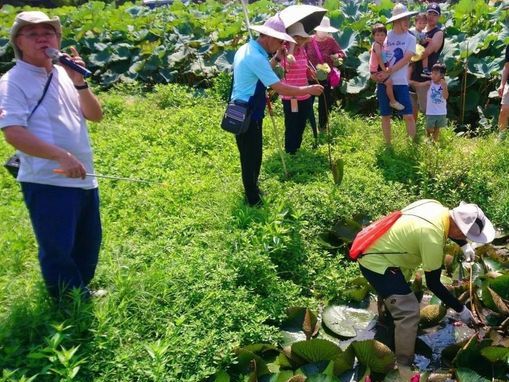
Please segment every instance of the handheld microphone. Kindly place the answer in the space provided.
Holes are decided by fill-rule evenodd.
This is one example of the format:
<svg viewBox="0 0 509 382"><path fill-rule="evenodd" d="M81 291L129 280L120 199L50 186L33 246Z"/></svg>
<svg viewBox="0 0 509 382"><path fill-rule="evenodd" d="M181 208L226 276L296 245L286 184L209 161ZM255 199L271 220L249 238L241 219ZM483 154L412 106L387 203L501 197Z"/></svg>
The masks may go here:
<svg viewBox="0 0 509 382"><path fill-rule="evenodd" d="M68 67L82 75L86 78L90 76L93 73L84 67L77 64L63 54L57 49L53 48L46 48L45 53L52 59L53 63L59 63Z"/></svg>

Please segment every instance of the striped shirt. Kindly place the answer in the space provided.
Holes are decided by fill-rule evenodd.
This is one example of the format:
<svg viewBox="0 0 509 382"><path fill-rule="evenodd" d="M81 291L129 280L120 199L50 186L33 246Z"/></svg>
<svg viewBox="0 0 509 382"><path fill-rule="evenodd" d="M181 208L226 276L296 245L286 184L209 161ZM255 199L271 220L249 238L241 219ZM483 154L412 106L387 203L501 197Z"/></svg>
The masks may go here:
<svg viewBox="0 0 509 382"><path fill-rule="evenodd" d="M303 47L296 46L293 54L295 58L295 63L288 63L285 58L282 63L285 67L286 72L285 76L281 82L288 85L299 86L308 86L307 68L308 60L306 51ZM284 100L289 100L295 98L298 100L305 100L311 97L308 93L307 95L297 96L294 97L290 96L286 96L282 95L281 98Z"/></svg>

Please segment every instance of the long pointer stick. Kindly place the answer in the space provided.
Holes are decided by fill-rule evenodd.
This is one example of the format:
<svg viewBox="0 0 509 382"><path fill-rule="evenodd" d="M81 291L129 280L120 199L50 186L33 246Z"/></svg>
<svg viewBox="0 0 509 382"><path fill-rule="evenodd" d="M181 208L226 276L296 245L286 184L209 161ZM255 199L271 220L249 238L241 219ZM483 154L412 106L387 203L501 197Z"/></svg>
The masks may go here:
<svg viewBox="0 0 509 382"><path fill-rule="evenodd" d="M106 175L90 173L86 173L86 176L91 177L102 178L114 180L128 181L131 182L147 183L156 184L163 184L163 183L156 181L147 180L134 178L122 177ZM57 174L63 175L64 171L60 169L54 169L53 172Z"/></svg>

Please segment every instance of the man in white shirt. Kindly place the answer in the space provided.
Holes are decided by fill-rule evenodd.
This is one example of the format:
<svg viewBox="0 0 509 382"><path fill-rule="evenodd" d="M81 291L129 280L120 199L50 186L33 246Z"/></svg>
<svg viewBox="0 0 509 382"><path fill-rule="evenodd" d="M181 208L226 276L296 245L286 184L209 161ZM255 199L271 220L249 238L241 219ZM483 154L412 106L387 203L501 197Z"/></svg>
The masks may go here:
<svg viewBox="0 0 509 382"><path fill-rule="evenodd" d="M401 112L407 128L407 132L410 138L414 139L416 133L415 122L413 115L408 83L408 65L411 58L416 52L416 40L414 36L408 32L409 26L409 18L418 12L409 12L403 4L398 3L393 7L392 16L386 23L393 22L393 28L388 34L383 47L387 54L389 67L387 71L383 71L374 75L374 79L378 82L377 87L377 95L382 121L382 128L386 145L391 145L391 121L392 111L383 81L390 76L393 83L393 88L395 99L405 107Z"/></svg>
<svg viewBox="0 0 509 382"><path fill-rule="evenodd" d="M18 177L39 248L39 260L44 280L51 296L58 298L71 288L80 288L85 296L89 296L88 285L95 273L102 236L99 208L99 195L95 178L87 177L87 173L93 173L92 154L85 120L98 121L102 119L102 110L98 100L86 83L83 75L67 67L55 66L46 52L47 48L60 49L62 27L58 17L50 18L41 11L28 11L17 14L10 33L10 40L15 53L16 65L0 78L0 127L7 142L17 150L21 160ZM82 66L84 62L73 47L69 59Z"/></svg>

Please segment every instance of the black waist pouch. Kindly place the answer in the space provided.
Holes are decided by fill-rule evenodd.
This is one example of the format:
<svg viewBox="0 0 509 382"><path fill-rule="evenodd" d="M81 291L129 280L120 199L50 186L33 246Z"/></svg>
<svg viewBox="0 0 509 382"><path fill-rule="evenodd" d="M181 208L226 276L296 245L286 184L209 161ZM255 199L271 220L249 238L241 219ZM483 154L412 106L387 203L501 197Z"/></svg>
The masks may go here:
<svg viewBox="0 0 509 382"><path fill-rule="evenodd" d="M228 104L221 123L221 127L225 130L234 134L237 135L244 133L248 130L250 123L251 119L252 111L248 103L244 101L238 100L230 101Z"/></svg>

